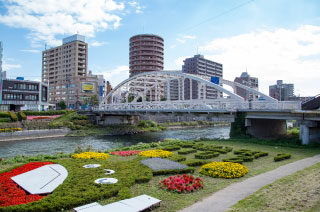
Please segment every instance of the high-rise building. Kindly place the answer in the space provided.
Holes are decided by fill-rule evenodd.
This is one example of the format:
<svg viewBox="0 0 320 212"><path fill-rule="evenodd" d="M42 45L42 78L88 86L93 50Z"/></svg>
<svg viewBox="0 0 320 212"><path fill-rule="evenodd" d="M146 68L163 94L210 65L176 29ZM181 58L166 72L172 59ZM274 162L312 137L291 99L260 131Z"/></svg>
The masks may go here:
<svg viewBox="0 0 320 212"><path fill-rule="evenodd" d="M48 83L50 92L49 99L50 102L55 104L61 101L65 102L68 108L79 108L90 96L99 94L99 82L97 75L88 74L88 45L85 41L85 37L77 34L63 39L62 45L57 47L51 48L42 52L42 80L44 83Z"/></svg>
<svg viewBox="0 0 320 212"><path fill-rule="evenodd" d="M163 38L157 35L147 34L141 34L139 35L135 35L130 38L129 57L130 73L130 77L140 73L154 71L159 71L163 70L164 62L164 42Z"/></svg>
<svg viewBox="0 0 320 212"><path fill-rule="evenodd" d="M269 96L270 96L280 101L287 101L294 97L294 84L285 84L284 85L283 80L277 80L277 84L269 86Z"/></svg>
<svg viewBox="0 0 320 212"><path fill-rule="evenodd" d="M234 82L236 82L251 88L258 90L258 78L254 77L251 77L247 72L243 72L240 76L235 78ZM250 92L249 92L242 88L238 87L236 87L235 90L236 94L242 97L246 100L256 100L258 99L258 95L253 94Z"/></svg>
<svg viewBox="0 0 320 212"><path fill-rule="evenodd" d="M182 67L182 72L185 73L191 74L198 75L209 78L214 77L223 77L223 68L222 64L206 59L205 59L203 55L198 54L191 58L187 58L184 60L184 64ZM189 79L186 79L184 83L185 86L184 91L184 99L190 99L190 95L192 95L191 99L197 99L198 97L198 85L197 81L193 80L191 81L192 87L192 91L190 94L190 83ZM206 91L199 91L206 94L205 95L207 99L214 99L218 98L223 97L223 93L219 91L218 91L212 87L206 87Z"/></svg>
<svg viewBox="0 0 320 212"><path fill-rule="evenodd" d="M2 66L3 52L3 45L1 41L0 42L0 74L2 71Z"/></svg>

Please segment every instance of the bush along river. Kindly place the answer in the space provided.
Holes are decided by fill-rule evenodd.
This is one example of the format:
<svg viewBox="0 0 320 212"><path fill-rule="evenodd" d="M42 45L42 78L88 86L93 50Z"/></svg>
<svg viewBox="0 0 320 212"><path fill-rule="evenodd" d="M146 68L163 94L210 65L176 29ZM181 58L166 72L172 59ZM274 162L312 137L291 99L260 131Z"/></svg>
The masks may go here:
<svg viewBox="0 0 320 212"><path fill-rule="evenodd" d="M115 148L123 146L128 146L136 144L140 142L148 143L163 140L168 138L183 139L183 140L196 139L203 137L214 139L229 139L230 126L214 126L216 127L182 129L170 130L155 132L148 132L139 134L116 136L100 136L78 137L65 137L41 139L35 139L15 141L0 141L0 157L5 158L12 157L19 155L54 154L58 152L70 153L74 151L77 146L91 146L96 150L100 149L103 150Z"/></svg>

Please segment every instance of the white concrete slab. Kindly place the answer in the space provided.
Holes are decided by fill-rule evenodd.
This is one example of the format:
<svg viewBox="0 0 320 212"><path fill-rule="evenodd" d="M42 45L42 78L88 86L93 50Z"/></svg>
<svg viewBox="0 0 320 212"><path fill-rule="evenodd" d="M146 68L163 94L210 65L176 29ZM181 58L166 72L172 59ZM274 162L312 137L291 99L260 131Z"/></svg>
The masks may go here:
<svg viewBox="0 0 320 212"><path fill-rule="evenodd" d="M105 175L110 175L115 173L115 171L110 169L104 169L104 171L106 171Z"/></svg>
<svg viewBox="0 0 320 212"><path fill-rule="evenodd" d="M95 179L95 183L100 184L114 184L118 182L119 181L115 178L100 178L96 180Z"/></svg>
<svg viewBox="0 0 320 212"><path fill-rule="evenodd" d="M58 164L49 164L19 175L10 178L25 190L31 194L44 194L51 193L61 184L62 184L68 175L68 171L62 166Z"/></svg>
<svg viewBox="0 0 320 212"><path fill-rule="evenodd" d="M158 203L160 203L161 200L159 200L155 198L151 197L147 195L142 195L137 197L126 199L118 202L125 204L129 206L137 211L142 211Z"/></svg>
<svg viewBox="0 0 320 212"><path fill-rule="evenodd" d="M73 209L74 211L79 212L103 212L105 211L103 205L102 207L99 203L95 202L90 204L89 204L79 207Z"/></svg>
<svg viewBox="0 0 320 212"><path fill-rule="evenodd" d="M120 201L103 206L102 206L98 203L93 203L79 207L73 209L77 212L137 212L142 211L151 207L152 206L161 202L161 200L152 197L147 195L142 195L140 196Z"/></svg>
<svg viewBox="0 0 320 212"><path fill-rule="evenodd" d="M118 202L114 202L116 203L112 203L104 206L102 207L104 208L106 212L136 212L138 211L132 208L132 207L125 204Z"/></svg>
<svg viewBox="0 0 320 212"><path fill-rule="evenodd" d="M102 166L99 164L88 164L86 165L82 166L85 168L96 168Z"/></svg>

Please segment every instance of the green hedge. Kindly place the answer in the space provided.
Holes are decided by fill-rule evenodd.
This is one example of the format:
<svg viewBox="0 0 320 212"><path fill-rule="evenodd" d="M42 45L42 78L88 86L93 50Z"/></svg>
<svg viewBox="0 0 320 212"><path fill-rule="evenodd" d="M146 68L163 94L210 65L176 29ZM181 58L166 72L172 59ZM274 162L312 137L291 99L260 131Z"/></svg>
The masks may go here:
<svg viewBox="0 0 320 212"><path fill-rule="evenodd" d="M162 149L168 151L175 151L180 149L180 146L176 145L167 145L169 146L165 146L158 149Z"/></svg>
<svg viewBox="0 0 320 212"><path fill-rule="evenodd" d="M225 158L221 160L224 162L229 162L238 163L242 164L244 162L243 158L236 157L233 157L229 158Z"/></svg>
<svg viewBox="0 0 320 212"><path fill-rule="evenodd" d="M183 155L197 152L197 150L195 149L181 149L183 150L179 150L178 153L178 154Z"/></svg>
<svg viewBox="0 0 320 212"><path fill-rule="evenodd" d="M25 112L19 111L17 114L18 120L22 121L20 120L26 120L27 118L27 116L23 113Z"/></svg>
<svg viewBox="0 0 320 212"><path fill-rule="evenodd" d="M186 159L186 157L180 155L174 154L172 155L170 155L167 159L177 162L185 161Z"/></svg>
<svg viewBox="0 0 320 212"><path fill-rule="evenodd" d="M11 118L0 118L0 122L11 122L12 121Z"/></svg>
<svg viewBox="0 0 320 212"><path fill-rule="evenodd" d="M13 122L14 122L18 121L18 117L17 116L13 111L9 111L10 117Z"/></svg>
<svg viewBox="0 0 320 212"><path fill-rule="evenodd" d="M0 112L0 117L3 118L10 118L11 117L9 113L10 112Z"/></svg>
<svg viewBox="0 0 320 212"><path fill-rule="evenodd" d="M0 208L0 211L30 211L32 212L47 211L51 212L56 211L65 211L82 205L87 204L103 199L114 197L124 198L129 196L127 187L128 188L134 184L140 182L148 182L152 177L152 173L150 169L142 164L137 160L111 162L103 160L64 159L51 161L63 165L68 171L68 177L59 187L55 189L53 193L44 198L39 201L31 203ZM100 185L94 183L94 180L105 177L105 170L106 168L115 170L115 173L111 176L119 180L116 184L108 184ZM86 169L81 166L90 163L94 163L101 164L101 167L94 169Z"/></svg>
<svg viewBox="0 0 320 212"><path fill-rule="evenodd" d="M254 158L256 159L262 157L268 156L268 153L266 152L258 152L254 154Z"/></svg>
<svg viewBox="0 0 320 212"><path fill-rule="evenodd" d="M280 161L287 159L290 159L291 158L291 154L283 153L279 154L276 154L278 155L274 157L274 160L275 162Z"/></svg>
<svg viewBox="0 0 320 212"><path fill-rule="evenodd" d="M196 144L192 142L181 142L177 144L183 148L191 148Z"/></svg>
<svg viewBox="0 0 320 212"><path fill-rule="evenodd" d="M178 169L162 170L158 170L152 171L152 172L154 176L157 175L162 175L175 174L188 173L192 173L196 170L192 167L188 167L183 169Z"/></svg>
<svg viewBox="0 0 320 212"><path fill-rule="evenodd" d="M57 110L53 111L23 111L27 116L30 115L61 115L65 114L69 112L68 110Z"/></svg>
<svg viewBox="0 0 320 212"><path fill-rule="evenodd" d="M196 159L190 159L186 160L185 162L182 162L188 166L193 166L191 167L196 166L200 166L208 163L210 162L206 160Z"/></svg>
<svg viewBox="0 0 320 212"><path fill-rule="evenodd" d="M208 151L210 152L202 152L194 154L195 158L198 159L208 159L213 158L219 156L219 153L217 152L212 152Z"/></svg>

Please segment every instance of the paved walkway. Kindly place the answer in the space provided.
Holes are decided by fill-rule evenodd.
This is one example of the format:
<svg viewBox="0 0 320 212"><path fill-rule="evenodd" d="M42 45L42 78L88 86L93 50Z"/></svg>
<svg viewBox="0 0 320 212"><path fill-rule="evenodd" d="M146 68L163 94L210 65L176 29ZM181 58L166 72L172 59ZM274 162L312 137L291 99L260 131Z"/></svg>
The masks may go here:
<svg viewBox="0 0 320 212"><path fill-rule="evenodd" d="M226 210L235 204L249 195L255 192L264 186L273 182L276 180L292 174L307 167L308 167L320 162L320 155L316 155L316 156L300 160L277 168L277 169L255 176L238 183L235 183L217 192L206 198L201 201L194 204L189 207L182 210L179 212L222 212Z"/></svg>

